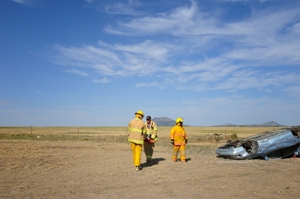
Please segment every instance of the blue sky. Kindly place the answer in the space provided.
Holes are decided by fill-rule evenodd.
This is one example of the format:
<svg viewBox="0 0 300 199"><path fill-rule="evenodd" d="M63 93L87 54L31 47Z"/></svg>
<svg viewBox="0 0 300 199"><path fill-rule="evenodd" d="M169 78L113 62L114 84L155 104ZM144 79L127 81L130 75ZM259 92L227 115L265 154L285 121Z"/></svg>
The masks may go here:
<svg viewBox="0 0 300 199"><path fill-rule="evenodd" d="M239 124L257 124L272 121L285 125L299 125L300 89L300 1L296 0L157 0L131 0L127 1L101 0L1 0L0 8L0 126L125 126L134 116L134 112L140 109L147 115L154 117L184 118L185 124L197 126L217 125L226 123Z"/></svg>

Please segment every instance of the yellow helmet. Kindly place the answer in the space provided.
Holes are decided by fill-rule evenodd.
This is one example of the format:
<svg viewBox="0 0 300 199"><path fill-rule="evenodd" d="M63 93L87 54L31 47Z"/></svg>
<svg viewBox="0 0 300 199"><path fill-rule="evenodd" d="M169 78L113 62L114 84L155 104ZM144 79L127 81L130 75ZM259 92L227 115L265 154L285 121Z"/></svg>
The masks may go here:
<svg viewBox="0 0 300 199"><path fill-rule="evenodd" d="M144 114L142 110L138 110L135 114L140 114L143 118L144 116Z"/></svg>
<svg viewBox="0 0 300 199"><path fill-rule="evenodd" d="M177 118L175 124L176 122L176 124L180 122L183 123L183 118Z"/></svg>

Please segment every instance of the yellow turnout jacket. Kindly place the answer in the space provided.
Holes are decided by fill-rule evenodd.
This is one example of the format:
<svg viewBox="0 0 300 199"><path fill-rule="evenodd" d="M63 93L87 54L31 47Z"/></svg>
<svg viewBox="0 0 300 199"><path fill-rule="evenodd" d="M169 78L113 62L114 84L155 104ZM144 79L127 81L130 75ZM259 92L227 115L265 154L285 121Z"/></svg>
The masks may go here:
<svg viewBox="0 0 300 199"><path fill-rule="evenodd" d="M174 145L186 145L187 136L185 131L183 127L184 126L175 125L171 130L170 135L170 139L172 140L173 138L174 142Z"/></svg>
<svg viewBox="0 0 300 199"><path fill-rule="evenodd" d="M147 132L146 133L147 135L151 135L151 138L155 141L157 141L158 140L157 135L157 126L155 122L153 121L152 120L148 126L148 123L146 122L145 121L146 129Z"/></svg>
<svg viewBox="0 0 300 199"><path fill-rule="evenodd" d="M128 141L131 142L138 144L143 144L144 137L143 136L146 132L146 126L145 124L140 118L136 117L129 122L128 127L129 133L128 137Z"/></svg>

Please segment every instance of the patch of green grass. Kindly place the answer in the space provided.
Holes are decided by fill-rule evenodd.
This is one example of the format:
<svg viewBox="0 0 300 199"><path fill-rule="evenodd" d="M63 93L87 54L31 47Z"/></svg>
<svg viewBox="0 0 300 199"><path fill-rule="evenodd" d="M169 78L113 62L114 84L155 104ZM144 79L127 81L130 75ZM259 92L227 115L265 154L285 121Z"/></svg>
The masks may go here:
<svg viewBox="0 0 300 199"><path fill-rule="evenodd" d="M235 141L238 140L238 137L236 133L234 133L230 135L231 140Z"/></svg>
<svg viewBox="0 0 300 199"><path fill-rule="evenodd" d="M22 139L30 140L34 139L35 135L29 134L0 134L0 139L15 139L19 140L17 139L24 140Z"/></svg>
<svg viewBox="0 0 300 199"><path fill-rule="evenodd" d="M215 154L216 145L215 147L215 145L196 145L190 144L188 145L187 146L187 150L189 154Z"/></svg>

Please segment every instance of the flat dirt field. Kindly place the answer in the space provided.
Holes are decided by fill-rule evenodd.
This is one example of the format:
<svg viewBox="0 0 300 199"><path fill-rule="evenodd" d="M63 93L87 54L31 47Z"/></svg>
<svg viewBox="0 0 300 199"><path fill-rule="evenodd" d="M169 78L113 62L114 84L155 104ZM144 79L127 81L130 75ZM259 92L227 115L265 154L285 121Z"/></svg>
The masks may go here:
<svg viewBox="0 0 300 199"><path fill-rule="evenodd" d="M32 127L0 127L0 198L40 199L47 198L121 198L125 199L150 198L156 199L161 198L167 199L182 198L292 198L300 198L300 158L292 158L276 160L231 160L217 158L214 151L217 147L225 144L227 140L235 134L240 138L276 128L272 127L261 128L257 127L250 128L246 127L186 127L186 131L189 137L189 142L187 148L187 163L171 162L172 147L168 137L171 127L159 127L159 139L154 150L154 158L151 164L145 164L145 155L142 153L142 171L136 171L133 164L130 147L126 139L126 127ZM222 134L222 139L215 139L213 133Z"/></svg>

